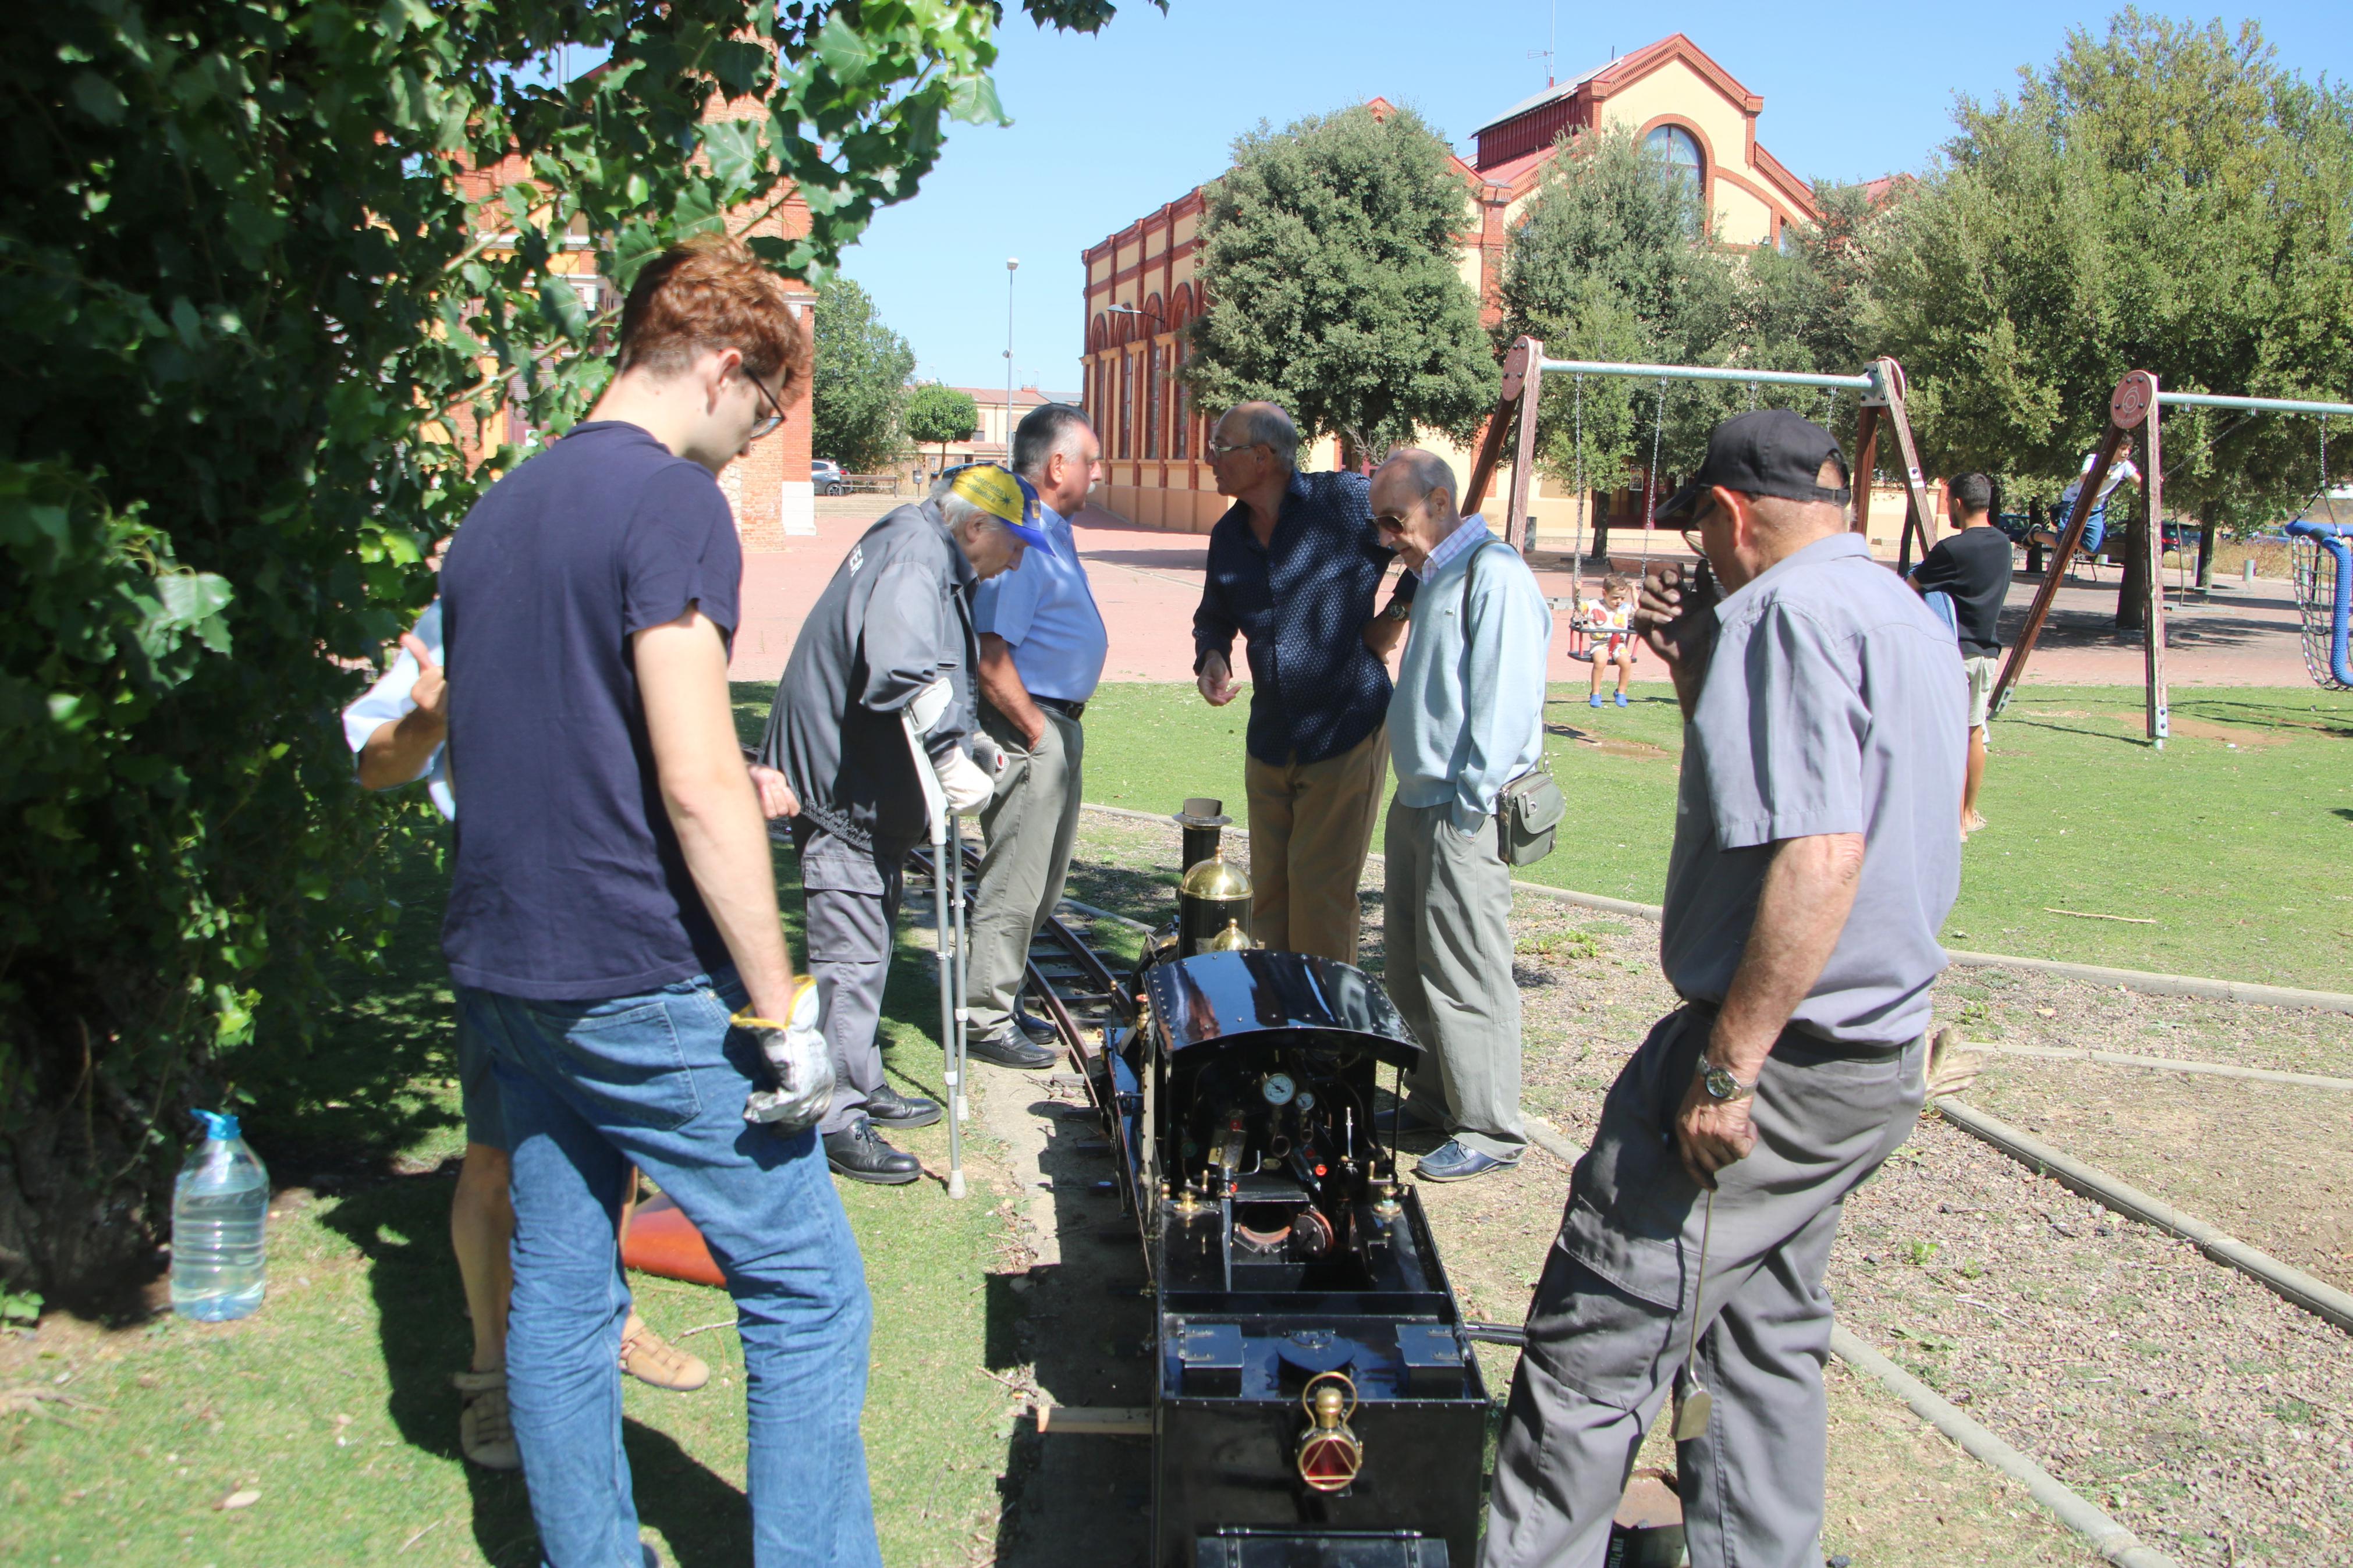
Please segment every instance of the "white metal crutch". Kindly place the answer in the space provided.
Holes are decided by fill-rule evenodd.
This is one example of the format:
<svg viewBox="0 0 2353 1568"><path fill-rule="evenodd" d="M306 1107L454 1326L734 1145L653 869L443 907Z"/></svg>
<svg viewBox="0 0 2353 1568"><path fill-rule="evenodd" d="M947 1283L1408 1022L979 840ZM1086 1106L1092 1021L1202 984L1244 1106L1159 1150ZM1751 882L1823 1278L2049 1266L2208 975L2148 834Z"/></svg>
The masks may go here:
<svg viewBox="0 0 2353 1568"><path fill-rule="evenodd" d="M959 952L963 926L960 826L955 833L955 864L951 867L949 844L952 813L934 765L907 710L902 709L902 718L924 799L933 858L938 973L941 1002L941 1037L944 1051L945 1092L948 1102L949 1150L948 1196L960 1200L966 1195L962 1168L960 1123L963 1119L964 1021L967 1014L962 1000ZM957 938L955 949L951 944L951 931Z"/></svg>

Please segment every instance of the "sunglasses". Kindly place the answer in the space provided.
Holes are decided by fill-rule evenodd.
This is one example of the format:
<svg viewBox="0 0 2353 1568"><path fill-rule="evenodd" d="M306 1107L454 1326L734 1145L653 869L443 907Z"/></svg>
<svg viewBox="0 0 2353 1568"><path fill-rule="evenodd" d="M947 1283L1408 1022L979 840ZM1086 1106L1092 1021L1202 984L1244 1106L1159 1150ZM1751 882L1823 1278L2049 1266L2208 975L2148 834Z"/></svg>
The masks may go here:
<svg viewBox="0 0 2353 1568"><path fill-rule="evenodd" d="M1382 532L1401 535L1406 531L1407 521L1402 516L1393 513L1382 513L1375 516L1372 520L1377 529Z"/></svg>

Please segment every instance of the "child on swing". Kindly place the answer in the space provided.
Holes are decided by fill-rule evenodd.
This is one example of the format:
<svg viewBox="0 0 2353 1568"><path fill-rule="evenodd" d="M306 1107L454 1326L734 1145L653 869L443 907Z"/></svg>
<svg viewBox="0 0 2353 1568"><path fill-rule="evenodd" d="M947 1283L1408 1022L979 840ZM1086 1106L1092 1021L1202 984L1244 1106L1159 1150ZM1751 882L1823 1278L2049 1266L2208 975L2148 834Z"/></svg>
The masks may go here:
<svg viewBox="0 0 2353 1568"><path fill-rule="evenodd" d="M1616 666L1615 706L1622 709L1630 706L1627 691L1638 644L1630 627L1630 584L1625 575L1612 573L1603 578L1599 607L1591 613L1588 624L1592 639L1592 668L1589 706L1597 710L1602 706L1601 686L1605 666Z"/></svg>

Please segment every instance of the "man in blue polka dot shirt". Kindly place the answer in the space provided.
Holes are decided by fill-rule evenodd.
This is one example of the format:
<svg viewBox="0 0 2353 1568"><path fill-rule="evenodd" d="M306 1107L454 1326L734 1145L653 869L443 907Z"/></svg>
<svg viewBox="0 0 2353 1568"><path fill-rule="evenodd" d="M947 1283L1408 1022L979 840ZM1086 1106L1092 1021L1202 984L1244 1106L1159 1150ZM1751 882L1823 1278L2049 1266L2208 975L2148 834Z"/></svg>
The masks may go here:
<svg viewBox="0 0 2353 1568"><path fill-rule="evenodd" d="M1373 603L1396 553L1372 525L1366 476L1342 472L1302 474L1297 469L1298 432L1289 415L1271 402L1240 404L1219 421L1208 451L1219 490L1236 502L1210 531L1204 593L1194 620L1197 683L1207 702L1222 707L1237 694L1230 653L1238 631L1244 638L1253 689L1245 740L1254 936L1263 946L1355 963L1359 926L1357 889L1386 780L1388 752L1385 721L1392 688L1385 659L1402 637L1416 581L1409 573L1377 616Z"/></svg>

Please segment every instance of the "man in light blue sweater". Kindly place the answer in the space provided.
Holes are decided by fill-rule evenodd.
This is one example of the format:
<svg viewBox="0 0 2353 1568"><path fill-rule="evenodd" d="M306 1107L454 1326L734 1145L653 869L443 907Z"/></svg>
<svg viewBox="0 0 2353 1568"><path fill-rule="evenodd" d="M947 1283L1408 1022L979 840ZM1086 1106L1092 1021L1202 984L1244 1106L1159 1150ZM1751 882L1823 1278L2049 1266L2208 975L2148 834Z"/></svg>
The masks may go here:
<svg viewBox="0 0 2353 1568"><path fill-rule="evenodd" d="M1495 814L1501 789L1538 763L1552 612L1519 552L1490 534L1480 517L1461 518L1452 470L1432 453L1407 447L1394 454L1374 477L1370 498L1376 525L1421 582L1412 607L1413 629L1388 710L1388 734L1397 785L1385 829L1386 976L1392 996L1427 1052L1398 1114L1447 1131L1451 1141L1419 1163L1415 1174L1429 1181L1461 1180L1515 1163L1526 1143L1520 1109L1521 1008L1512 967L1510 868L1502 856Z"/></svg>

